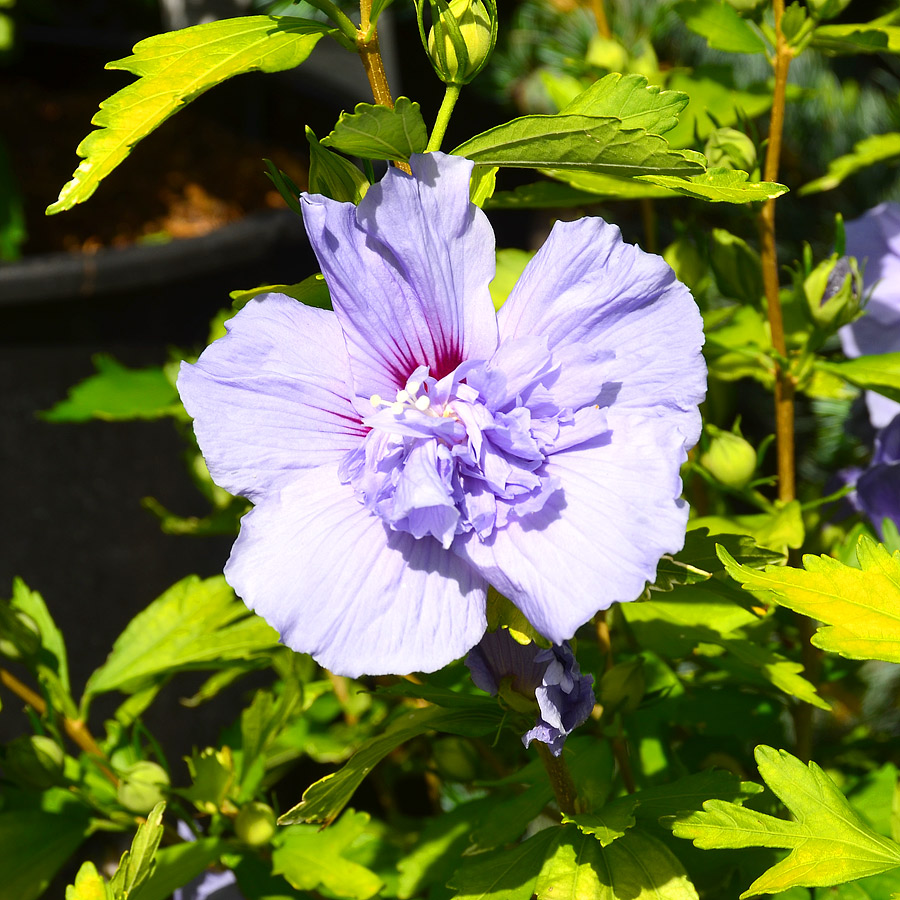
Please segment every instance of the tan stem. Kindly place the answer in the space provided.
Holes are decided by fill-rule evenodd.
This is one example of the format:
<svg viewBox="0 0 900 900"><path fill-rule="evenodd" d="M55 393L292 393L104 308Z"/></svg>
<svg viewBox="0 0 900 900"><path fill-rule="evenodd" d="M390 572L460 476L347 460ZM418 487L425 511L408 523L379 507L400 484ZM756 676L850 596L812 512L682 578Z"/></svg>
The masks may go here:
<svg viewBox="0 0 900 900"><path fill-rule="evenodd" d="M796 497L794 433L794 381L779 361L775 363L775 416L777 451L778 492L780 501L789 502ZM774 0L775 28L776 40L774 66L775 83L763 180L771 182L777 181L779 170L785 111L787 81L792 51L784 36L782 25L784 10L784 0ZM779 291L778 263L775 236L775 198L767 200L759 217L762 271L773 348L782 361L786 358L787 353Z"/></svg>
<svg viewBox="0 0 900 900"><path fill-rule="evenodd" d="M612 33L606 13L604 0L592 0L592 7L598 31L601 37L607 39L611 38Z"/></svg>
<svg viewBox="0 0 900 900"><path fill-rule="evenodd" d="M562 756L557 757L553 755L547 745L539 741L535 741L534 745L537 749L538 754L548 774L549 780L561 812L572 817L577 813L576 801L577 793L570 771Z"/></svg>
<svg viewBox="0 0 900 900"><path fill-rule="evenodd" d="M63 728L70 739L84 751L89 754L97 757L102 761L106 761L105 755L91 734L83 721L62 717ZM47 710L47 704L43 698L8 671L0 668L0 682L36 711L40 715L44 715ZM118 785L118 779L112 771L102 763L98 766L103 773L114 785Z"/></svg>

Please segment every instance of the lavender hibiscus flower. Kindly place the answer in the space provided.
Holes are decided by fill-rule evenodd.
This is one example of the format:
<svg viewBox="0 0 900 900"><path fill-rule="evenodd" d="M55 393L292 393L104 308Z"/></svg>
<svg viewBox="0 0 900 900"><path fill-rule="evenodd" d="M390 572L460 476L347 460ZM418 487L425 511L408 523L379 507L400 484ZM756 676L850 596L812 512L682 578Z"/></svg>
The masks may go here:
<svg viewBox="0 0 900 900"><path fill-rule="evenodd" d="M663 261L623 242L618 229L597 218L557 224L497 315L487 288L494 274L494 238L486 216L469 201L470 161L434 153L412 157L412 178L392 168L357 207L318 196L303 196L304 222L332 296L334 312L312 309L278 293L255 298L228 323L229 332L180 373L178 386L214 480L253 502L224 573L241 598L280 631L283 642L346 675L434 671L474 647L485 631L485 596L489 582L516 604L542 634L559 644L600 609L638 596L662 554L681 548L687 514L678 469L699 434L698 405L705 391L701 319L689 293Z"/></svg>
<svg viewBox="0 0 900 900"><path fill-rule="evenodd" d="M840 335L845 355L852 358L864 355L900 352L900 205L893 203L882 203L846 225L846 252L865 263L863 287L870 296L862 317L841 329ZM883 428L900 412L900 404L870 390L865 396L870 419L874 427Z"/></svg>

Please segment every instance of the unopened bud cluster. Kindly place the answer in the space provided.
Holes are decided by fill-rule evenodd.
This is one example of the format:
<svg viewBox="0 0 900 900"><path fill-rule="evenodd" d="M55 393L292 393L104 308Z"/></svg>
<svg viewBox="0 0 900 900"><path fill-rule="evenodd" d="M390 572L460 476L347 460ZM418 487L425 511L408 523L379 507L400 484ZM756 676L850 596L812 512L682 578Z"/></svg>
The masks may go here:
<svg viewBox="0 0 900 900"><path fill-rule="evenodd" d="M435 0L429 0L432 13L432 25L426 40L422 19L424 0L418 3L420 31L433 66L438 75L445 83L461 85L469 82L483 69L493 51L497 35L497 17L495 0Z"/></svg>

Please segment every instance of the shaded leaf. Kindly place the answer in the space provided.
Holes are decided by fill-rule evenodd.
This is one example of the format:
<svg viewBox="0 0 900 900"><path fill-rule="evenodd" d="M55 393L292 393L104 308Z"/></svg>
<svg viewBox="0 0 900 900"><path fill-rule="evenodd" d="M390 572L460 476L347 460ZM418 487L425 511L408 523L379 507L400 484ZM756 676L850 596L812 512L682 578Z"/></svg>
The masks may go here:
<svg viewBox="0 0 900 900"><path fill-rule="evenodd" d="M427 130L418 103L399 96L393 108L365 103L357 104L353 113L342 113L333 131L320 141L323 146L332 148L346 154L367 159L380 159L406 162L412 154L424 152L427 144Z"/></svg>
<svg viewBox="0 0 900 900"><path fill-rule="evenodd" d="M900 27L896 26L879 25L874 22L867 24L835 24L818 26L813 33L810 46L830 54L851 54L885 52L900 52Z"/></svg>
<svg viewBox="0 0 900 900"><path fill-rule="evenodd" d="M893 161L900 157L900 133L896 132L870 136L855 144L851 152L829 162L827 174L804 185L798 193L802 196L835 188L847 178L859 171L878 163Z"/></svg>
<svg viewBox="0 0 900 900"><path fill-rule="evenodd" d="M839 362L815 361L816 368L837 376L860 388L873 390L896 401L900 401L900 353L886 353L883 354L863 356Z"/></svg>
<svg viewBox="0 0 900 900"><path fill-rule="evenodd" d="M231 660L244 659L278 645L278 633L252 612L236 598L222 576L202 580L195 576L189 576L171 587L132 620L116 641L106 662L90 676L85 691L86 697L114 690L135 692L160 675L191 668L217 668Z"/></svg>
<svg viewBox="0 0 900 900"><path fill-rule="evenodd" d="M306 305L324 309L332 309L328 287L322 275L317 273L296 284L287 285L283 284L265 285L251 289L231 291L229 295L236 309L240 309L255 297L268 293L283 293Z"/></svg>
<svg viewBox="0 0 900 900"><path fill-rule="evenodd" d="M740 898L785 890L794 886L814 887L832 885L889 870L900 865L900 846L872 831L858 816L825 772L814 761L807 766L786 752L760 745L755 752L760 775L794 816L795 821L786 821L730 803L712 800L704 804L704 810L677 817L672 824L674 835L691 840L702 849L724 848L771 847L790 849L790 854L755 880Z"/></svg>
<svg viewBox="0 0 900 900"><path fill-rule="evenodd" d="M621 199L625 200L651 198L665 199L679 196L673 191L636 178L576 170L569 170L548 168L539 170L544 174L568 185L573 197L588 195L583 204L596 203L603 199ZM569 203L562 205L573 205Z"/></svg>
<svg viewBox="0 0 900 900"><path fill-rule="evenodd" d="M617 799L607 804L596 812L563 817L563 822L574 825L584 834L589 835L599 842L602 847L606 847L635 825L635 809L639 802L633 795Z"/></svg>
<svg viewBox="0 0 900 900"><path fill-rule="evenodd" d="M495 706L478 713L470 707L459 709L444 709L433 707L412 711L395 720L387 732L366 742L339 771L324 777L306 789L300 802L281 817L280 824L319 821L329 822L335 819L372 768L393 750L412 738L431 730L444 731L466 735L483 735L495 731L499 726L501 712Z"/></svg>
<svg viewBox="0 0 900 900"><path fill-rule="evenodd" d="M126 158L133 146L186 104L217 84L236 75L255 70L273 72L293 68L304 61L322 36L332 30L327 26L300 19L265 16L244 16L211 22L147 38L135 45L132 56L107 64L106 68L126 71L138 76L138 80L102 102L92 121L98 128L83 140L76 151L82 159L71 181L64 186L57 201L47 209L47 215L60 212L88 199L102 180Z"/></svg>
<svg viewBox="0 0 900 900"><path fill-rule="evenodd" d="M705 38L712 49L735 53L763 53L766 49L765 42L747 21L741 18L732 6L719 0L684 0L676 5L676 11L689 29Z"/></svg>
<svg viewBox="0 0 900 900"><path fill-rule="evenodd" d="M575 169L621 175L665 174L686 175L703 172L706 158L696 152L671 150L664 138L638 129L625 128L622 122L615 118L600 118L581 115L560 115L552 116L530 115L513 120L475 136L453 150L453 154L465 156L482 165L541 168L545 167Z"/></svg>
<svg viewBox="0 0 900 900"><path fill-rule="evenodd" d="M100 353L91 357L98 372L70 389L68 397L39 415L47 422L81 422L97 419L110 421L153 420L183 412L177 391L161 366L133 369L122 365L109 355Z"/></svg>
<svg viewBox="0 0 900 900"><path fill-rule="evenodd" d="M356 165L338 154L329 150L318 141L312 129L306 126L306 135L310 150L310 159L308 177L309 193L320 194L340 202L351 202L358 205L370 186L369 181Z"/></svg>
<svg viewBox="0 0 900 900"><path fill-rule="evenodd" d="M168 900L176 889L183 886L202 873L217 860L228 847L218 838L212 836L161 848L156 852L154 869L147 879L129 896L129 900Z"/></svg>
<svg viewBox="0 0 900 900"><path fill-rule="evenodd" d="M900 663L900 550L891 555L884 546L861 534L857 546L859 568L848 566L831 557L807 555L803 558L805 569L771 566L762 571L750 570L734 562L726 551L722 551L722 558L730 575L748 590L763 594L766 598L824 623L812 638L812 643L821 648L854 659L876 659Z"/></svg>
<svg viewBox="0 0 900 900"><path fill-rule="evenodd" d="M742 798L763 790L753 782L743 782L736 774L723 770L711 770L689 775L668 784L645 788L631 796L636 802L635 815L638 820L656 819L683 811L702 808L704 802L711 799L738 801Z"/></svg>

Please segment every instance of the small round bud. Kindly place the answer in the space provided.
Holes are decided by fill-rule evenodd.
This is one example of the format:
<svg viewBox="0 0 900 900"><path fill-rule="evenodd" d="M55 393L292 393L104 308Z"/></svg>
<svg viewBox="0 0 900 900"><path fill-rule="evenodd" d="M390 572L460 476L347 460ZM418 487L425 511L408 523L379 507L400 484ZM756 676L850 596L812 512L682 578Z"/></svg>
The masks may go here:
<svg viewBox="0 0 900 900"><path fill-rule="evenodd" d="M5 772L11 779L26 787L38 790L45 790L62 782L65 756L63 750L52 738L42 735L17 737L6 746L2 764Z"/></svg>
<svg viewBox="0 0 900 900"><path fill-rule="evenodd" d="M276 831L276 820L273 810L265 803L254 801L242 806L235 820L234 826L237 837L244 843L252 847L260 847L269 843Z"/></svg>
<svg viewBox="0 0 900 900"><path fill-rule="evenodd" d="M428 37L428 51L434 65L443 80L449 83L464 84L471 80L483 66L493 49L494 39L491 17L482 0L450 0L447 11L440 14ZM458 28L459 35L454 34L453 22Z"/></svg>
<svg viewBox="0 0 900 900"><path fill-rule="evenodd" d="M4 656L9 659L18 661L33 656L41 648L41 635L39 627L32 617L19 610L9 610L7 614L10 618L8 622L3 623L3 630L8 631L8 635L0 638L0 656Z"/></svg>
<svg viewBox="0 0 900 900"><path fill-rule="evenodd" d="M724 168L741 170L751 173L757 167L757 151L754 142L744 133L736 129L728 127L723 127L712 132L707 139L704 152L708 159L710 168Z"/></svg>
<svg viewBox="0 0 900 900"><path fill-rule="evenodd" d="M827 333L831 333L858 317L863 290L863 283L855 258L832 254L831 258L820 263L802 281L802 291L812 321Z"/></svg>
<svg viewBox="0 0 900 900"><path fill-rule="evenodd" d="M721 484L737 489L745 487L752 478L757 464L756 451L742 436L707 425L706 429L711 438L709 448L700 456L700 462Z"/></svg>
<svg viewBox="0 0 900 900"><path fill-rule="evenodd" d="M158 803L165 799L163 789L169 786L169 776L161 766L149 760L143 760L136 763L123 772L117 793L119 803L133 813L146 814Z"/></svg>

